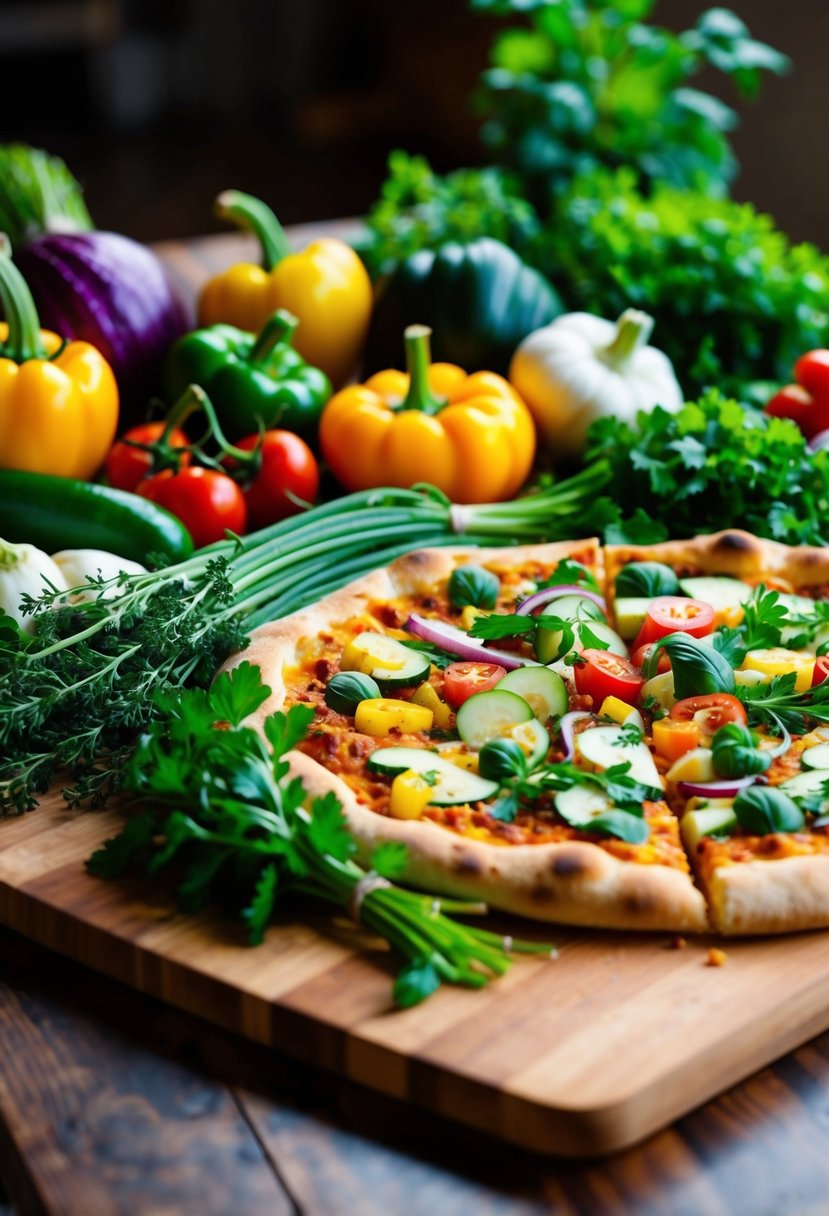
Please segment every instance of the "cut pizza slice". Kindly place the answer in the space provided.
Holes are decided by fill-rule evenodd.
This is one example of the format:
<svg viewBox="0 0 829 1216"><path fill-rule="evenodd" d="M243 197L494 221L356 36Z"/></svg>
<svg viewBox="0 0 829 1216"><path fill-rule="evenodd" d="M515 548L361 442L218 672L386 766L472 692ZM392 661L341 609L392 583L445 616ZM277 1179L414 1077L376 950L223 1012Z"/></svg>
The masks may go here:
<svg viewBox="0 0 829 1216"><path fill-rule="evenodd" d="M483 900L492 906L541 920L624 929L703 931L707 924L704 898L692 878L676 817L664 799L664 786L635 705L643 680L630 677L627 647L607 621L601 549L591 540L499 550L440 549L416 552L340 591L314 607L256 631L243 657L258 663L273 694L255 720L297 701L313 705L317 714L308 736L290 760L312 795L332 791L339 799L364 861L382 841L399 841L407 846L407 881L430 890Z"/></svg>
<svg viewBox="0 0 829 1216"><path fill-rule="evenodd" d="M829 722L829 689L824 651L829 641L829 551L788 547L732 530L721 534L652 546L611 546L606 549L607 595L618 632L629 641L645 678L641 705L671 806L681 818L682 836L708 903L713 926L723 933L766 933L829 926L829 820L823 806L821 767L829 753L821 724Z"/></svg>

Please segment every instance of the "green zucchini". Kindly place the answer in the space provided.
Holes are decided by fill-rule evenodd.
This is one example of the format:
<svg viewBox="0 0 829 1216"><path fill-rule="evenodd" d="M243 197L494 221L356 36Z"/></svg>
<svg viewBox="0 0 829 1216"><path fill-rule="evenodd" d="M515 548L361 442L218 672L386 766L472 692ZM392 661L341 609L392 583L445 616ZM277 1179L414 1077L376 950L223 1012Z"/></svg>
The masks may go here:
<svg viewBox="0 0 829 1216"><path fill-rule="evenodd" d="M50 554L64 549L99 549L145 564L151 555L162 556L169 565L187 558L193 551L192 539L183 524L168 511L136 495L112 488L71 479L14 470L0 470L0 537L8 541L29 543Z"/></svg>

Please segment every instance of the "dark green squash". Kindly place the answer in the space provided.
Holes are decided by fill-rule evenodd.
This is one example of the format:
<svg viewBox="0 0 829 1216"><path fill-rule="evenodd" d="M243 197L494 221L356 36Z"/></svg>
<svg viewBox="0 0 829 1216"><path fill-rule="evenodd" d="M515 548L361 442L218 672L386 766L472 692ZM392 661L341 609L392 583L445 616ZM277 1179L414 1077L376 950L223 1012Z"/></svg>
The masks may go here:
<svg viewBox="0 0 829 1216"><path fill-rule="evenodd" d="M468 244L449 243L437 251L421 250L404 261L379 285L377 301L366 351L365 374L386 368L403 366L403 332L408 324L426 324L432 328L432 360L456 363L467 371L490 370L506 376L512 355L525 336L555 319L565 310L556 291L541 274L524 263L511 248L492 238L481 238Z"/></svg>

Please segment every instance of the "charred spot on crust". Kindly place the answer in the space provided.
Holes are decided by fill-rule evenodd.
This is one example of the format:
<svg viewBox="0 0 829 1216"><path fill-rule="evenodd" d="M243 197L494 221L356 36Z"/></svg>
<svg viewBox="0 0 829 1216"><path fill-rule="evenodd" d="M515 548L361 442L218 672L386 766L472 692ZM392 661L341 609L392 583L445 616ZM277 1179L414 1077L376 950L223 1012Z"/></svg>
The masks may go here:
<svg viewBox="0 0 829 1216"><path fill-rule="evenodd" d="M456 858L454 862L454 870L458 875L475 876L479 875L483 872L484 866L477 856L471 853L461 852Z"/></svg>
<svg viewBox="0 0 829 1216"><path fill-rule="evenodd" d="M538 904L551 903L555 898L555 892L553 888L542 886L536 886L530 892L530 898L533 903Z"/></svg>
<svg viewBox="0 0 829 1216"><path fill-rule="evenodd" d="M567 878L585 874L589 869L580 853L569 850L558 852L554 857L550 865L550 871L556 878Z"/></svg>
<svg viewBox="0 0 829 1216"><path fill-rule="evenodd" d="M626 911L632 914L646 914L653 911L655 907L655 901L651 892L644 888L641 888L628 892L623 899L623 906Z"/></svg>
<svg viewBox="0 0 829 1216"><path fill-rule="evenodd" d="M740 532L730 531L724 533L717 538L712 548L713 553L730 554L755 553L757 548L754 538Z"/></svg>

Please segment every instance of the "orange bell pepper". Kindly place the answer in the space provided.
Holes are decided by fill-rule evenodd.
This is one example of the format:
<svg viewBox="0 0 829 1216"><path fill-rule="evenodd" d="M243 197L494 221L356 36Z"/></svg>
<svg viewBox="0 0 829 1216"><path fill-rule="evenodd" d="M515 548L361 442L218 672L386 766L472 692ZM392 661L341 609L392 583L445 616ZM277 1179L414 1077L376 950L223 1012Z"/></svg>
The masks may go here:
<svg viewBox="0 0 829 1216"><path fill-rule="evenodd" d="M260 242L263 266L241 262L209 280L199 297L198 316L201 327L224 323L258 333L276 309L285 309L300 320L294 343L295 348L310 365L322 369L337 388L343 384L356 367L367 335L373 303L371 281L358 255L344 241L326 237L313 242L302 252L292 253L286 235L270 207L249 195L233 190L221 193L216 202L216 214L250 229Z"/></svg>
<svg viewBox="0 0 829 1216"><path fill-rule="evenodd" d="M325 458L338 481L351 492L383 485L406 487L425 481L436 486L456 503L477 503L512 499L527 478L535 455L535 430L530 412L506 380L492 372L479 372L469 376L459 367L446 363L430 364L428 327L413 325L404 331L408 373L390 369L375 374L362 386L349 386L334 396L323 411L319 438Z"/></svg>
<svg viewBox="0 0 829 1216"><path fill-rule="evenodd" d="M701 746L702 739L699 725L693 721L678 720L667 717L653 721L652 730L654 746L658 754L667 760L675 762L688 752Z"/></svg>
<svg viewBox="0 0 829 1216"><path fill-rule="evenodd" d="M103 356L90 344L80 341L66 343L55 333L41 330L35 304L25 280L11 260L9 241L0 235L0 303L7 322L0 325L0 467L85 480L91 478L104 461L117 429L119 398L114 374Z"/></svg>

